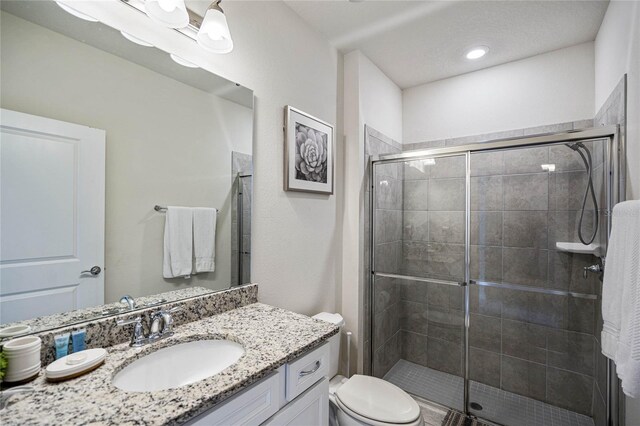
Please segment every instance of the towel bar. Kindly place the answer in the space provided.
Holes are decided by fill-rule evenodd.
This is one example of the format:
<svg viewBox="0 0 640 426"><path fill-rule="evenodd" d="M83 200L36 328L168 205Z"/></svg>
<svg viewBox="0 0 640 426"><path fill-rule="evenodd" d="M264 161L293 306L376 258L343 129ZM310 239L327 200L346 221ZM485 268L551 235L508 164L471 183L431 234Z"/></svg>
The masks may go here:
<svg viewBox="0 0 640 426"><path fill-rule="evenodd" d="M167 207L161 206L159 205L155 205L154 208L155 211L160 212L165 212L167 211ZM218 214L218 209L216 209L216 214Z"/></svg>

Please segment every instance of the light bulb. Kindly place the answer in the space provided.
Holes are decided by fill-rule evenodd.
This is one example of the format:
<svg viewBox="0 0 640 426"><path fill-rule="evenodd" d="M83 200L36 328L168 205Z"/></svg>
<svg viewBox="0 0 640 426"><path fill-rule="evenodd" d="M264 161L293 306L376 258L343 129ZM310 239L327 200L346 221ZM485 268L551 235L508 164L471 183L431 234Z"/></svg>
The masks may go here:
<svg viewBox="0 0 640 426"><path fill-rule="evenodd" d="M185 5L184 0L145 0L145 12L150 18L169 28L184 28L188 26L189 22L189 15Z"/></svg>
<svg viewBox="0 0 640 426"><path fill-rule="evenodd" d="M233 43L227 21L223 11L216 2L207 9L201 26L198 32L197 39L198 44L206 50L215 53L228 53L232 51L233 47Z"/></svg>
<svg viewBox="0 0 640 426"><path fill-rule="evenodd" d="M171 0L158 0L158 4L165 12L169 13L173 12L176 8L177 6L175 2Z"/></svg>

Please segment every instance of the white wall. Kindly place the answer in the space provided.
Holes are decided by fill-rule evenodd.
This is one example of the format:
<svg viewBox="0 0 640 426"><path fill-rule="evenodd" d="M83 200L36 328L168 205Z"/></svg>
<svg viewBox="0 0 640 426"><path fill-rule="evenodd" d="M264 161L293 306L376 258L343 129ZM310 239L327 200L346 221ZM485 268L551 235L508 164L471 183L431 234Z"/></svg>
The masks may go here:
<svg viewBox="0 0 640 426"><path fill-rule="evenodd" d="M170 30L160 27L141 14L135 13L118 2L86 2L75 6L103 21L140 37L224 77L254 90L255 98L254 149L254 212L252 226L252 280L259 283L259 299L263 302L311 315L322 310L334 311L336 307L336 294L339 288L339 258L341 251L341 213L338 209L338 200L342 195L342 181L336 178L336 193L332 196L283 192L283 107L289 104L331 123L337 123L335 135L342 135L341 123L337 121L338 52L282 2L242 1L223 4L234 41L234 51L226 55L207 54L194 42ZM336 136L337 152L342 150L342 139Z"/></svg>
<svg viewBox="0 0 640 426"><path fill-rule="evenodd" d="M343 225L342 236L342 281L340 310L346 321L345 330L354 333L352 341L352 366L357 368L350 371L362 371L361 353L360 349L362 342L360 333L362 326L359 316L361 302L359 298L360 291L359 284L359 261L361 254L359 250L359 242L362 237L360 232L361 186L361 178L364 173L364 162L359 160L364 157L364 126L361 122L360 113L359 68L359 52L353 52L344 56L344 93L343 97L344 107L344 185Z"/></svg>
<svg viewBox="0 0 640 426"><path fill-rule="evenodd" d="M580 120L593 117L594 95L594 60L593 43L590 42L521 60L403 90L403 144L480 134Z"/></svg>
<svg viewBox="0 0 640 426"><path fill-rule="evenodd" d="M593 111L597 112L625 73L627 74L627 199L640 199L640 3L636 1L611 1L595 42L595 107ZM640 424L640 412L636 423L630 424Z"/></svg>
<svg viewBox="0 0 640 426"><path fill-rule="evenodd" d="M597 112L625 73L627 74L627 199L640 199L640 2L612 1L609 5L595 42L595 112ZM640 398L626 398L626 422L627 426L640 425Z"/></svg>
<svg viewBox="0 0 640 426"><path fill-rule="evenodd" d="M344 212L342 242L342 274L341 311L346 321L346 329L353 332L351 371L362 371L363 365L362 351L363 325L360 313L362 304L359 259L365 254L360 251L360 242L363 237L360 232L360 222L363 211L364 191L363 186L364 172L364 126L368 125L399 142L402 141L402 91L365 56L358 51L354 51L344 56L344 132L345 136L344 171Z"/></svg>
<svg viewBox="0 0 640 426"><path fill-rule="evenodd" d="M365 124L370 126L396 141L401 142L403 137L402 108L402 90L391 80L372 62L364 55L357 51L352 53L359 59L359 81L360 105L362 120Z"/></svg>
<svg viewBox="0 0 640 426"><path fill-rule="evenodd" d="M105 52L9 14L2 12L1 102L4 108L106 130L106 167L105 302L110 303L127 294L138 297L196 285L218 290L229 287L231 272L231 151L251 153L253 113L250 109L197 89ZM153 212L154 204L213 206L219 209L216 242L216 272L195 275L190 279L162 279L164 215Z"/></svg>

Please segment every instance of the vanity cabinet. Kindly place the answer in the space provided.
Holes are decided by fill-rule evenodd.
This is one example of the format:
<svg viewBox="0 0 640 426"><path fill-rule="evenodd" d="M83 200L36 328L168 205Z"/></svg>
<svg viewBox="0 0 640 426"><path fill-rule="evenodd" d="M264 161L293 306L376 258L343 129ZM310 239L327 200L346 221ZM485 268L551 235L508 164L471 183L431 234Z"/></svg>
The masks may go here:
<svg viewBox="0 0 640 426"><path fill-rule="evenodd" d="M266 421L263 425L274 426L328 425L329 403L329 380L325 376L321 381L317 383L298 397L292 402L288 404Z"/></svg>
<svg viewBox="0 0 640 426"><path fill-rule="evenodd" d="M288 425L323 426L328 424L329 403L328 398L328 380L329 344L325 344L282 366L278 370L213 408L188 422L190 426L235 425L262 425L279 426Z"/></svg>

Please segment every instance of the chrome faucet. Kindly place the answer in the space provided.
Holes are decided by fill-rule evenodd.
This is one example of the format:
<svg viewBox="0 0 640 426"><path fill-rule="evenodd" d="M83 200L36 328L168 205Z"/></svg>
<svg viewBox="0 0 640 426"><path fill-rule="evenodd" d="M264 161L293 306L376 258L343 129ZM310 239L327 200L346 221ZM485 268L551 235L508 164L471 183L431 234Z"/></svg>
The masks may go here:
<svg viewBox="0 0 640 426"><path fill-rule="evenodd" d="M129 310L132 310L136 308L136 304L134 298L129 295L125 295L120 299L120 303L126 303L128 306Z"/></svg>
<svg viewBox="0 0 640 426"><path fill-rule="evenodd" d="M163 310L151 314L150 319L150 323L148 339L149 341L153 341L158 340L162 337L161 330L161 325L160 325L163 321Z"/></svg>
<svg viewBox="0 0 640 426"><path fill-rule="evenodd" d="M171 314L183 309L179 307L175 307L167 311L160 310L150 314L149 331L148 337L144 335L141 315L128 320L117 320L116 323L119 326L134 324L130 345L132 347L139 347L173 335L172 326L173 328L173 319Z"/></svg>

